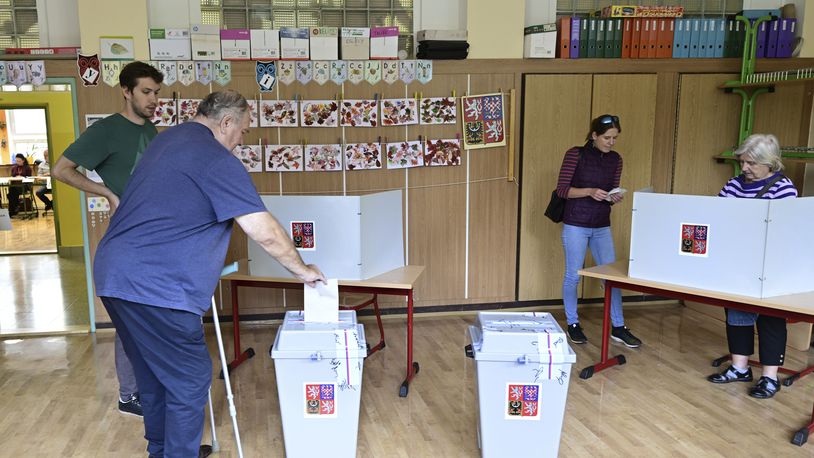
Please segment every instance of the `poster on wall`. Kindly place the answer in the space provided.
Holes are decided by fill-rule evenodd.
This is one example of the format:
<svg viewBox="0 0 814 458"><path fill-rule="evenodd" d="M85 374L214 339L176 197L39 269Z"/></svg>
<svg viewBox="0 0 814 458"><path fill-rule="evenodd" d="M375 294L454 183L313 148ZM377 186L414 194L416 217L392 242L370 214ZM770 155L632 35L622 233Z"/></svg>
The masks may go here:
<svg viewBox="0 0 814 458"><path fill-rule="evenodd" d="M134 40L132 36L100 36L100 49L101 59L106 60L135 60L134 45Z"/></svg>
<svg viewBox="0 0 814 458"><path fill-rule="evenodd" d="M456 166L461 165L461 147L459 139L440 139L438 140L427 140L424 155L424 166Z"/></svg>
<svg viewBox="0 0 814 458"><path fill-rule="evenodd" d="M204 85L209 85L213 80L213 62L209 61L195 61L196 79L198 82Z"/></svg>
<svg viewBox="0 0 814 458"><path fill-rule="evenodd" d="M259 122L261 127L298 127L298 109L296 100L261 100L259 105L260 113Z"/></svg>
<svg viewBox="0 0 814 458"><path fill-rule="evenodd" d="M295 63L291 61L278 61L278 79L282 84L289 85L296 80L296 72Z"/></svg>
<svg viewBox="0 0 814 458"><path fill-rule="evenodd" d="M302 144L291 144L289 145L266 145L266 171L271 172L302 172L304 159Z"/></svg>
<svg viewBox="0 0 814 458"><path fill-rule="evenodd" d="M86 129L96 122L107 117L111 115L112 114L86 114L85 117L86 125Z"/></svg>
<svg viewBox="0 0 814 458"><path fill-rule="evenodd" d="M306 146L305 167L305 171L342 171L342 146L339 144L312 144Z"/></svg>
<svg viewBox="0 0 814 458"><path fill-rule="evenodd" d="M98 85L98 80L101 73L100 66L100 62L97 54L89 55L77 54L77 65L80 77L85 87L94 86ZM11 65L8 66L9 81L12 82ZM13 61L8 63L13 65Z"/></svg>
<svg viewBox="0 0 814 458"><path fill-rule="evenodd" d="M393 169L419 167L424 166L424 159L421 141L405 141L407 142L387 143L386 147L387 157L387 169Z"/></svg>
<svg viewBox="0 0 814 458"><path fill-rule="evenodd" d="M259 123L258 116L258 101L254 99L247 99L248 109L250 116L250 127L258 127Z"/></svg>
<svg viewBox="0 0 814 458"><path fill-rule="evenodd" d="M374 85L381 81L381 61L367 60L369 61L365 61L365 79L369 84Z"/></svg>
<svg viewBox="0 0 814 458"><path fill-rule="evenodd" d="M381 144L377 143L356 143L345 145L345 164L347 170L362 170L379 169L382 167L381 154Z"/></svg>
<svg viewBox="0 0 814 458"><path fill-rule="evenodd" d="M383 99L381 113L381 125L386 126L393 126L418 124L418 119L417 100L413 98L406 98L402 99Z"/></svg>
<svg viewBox="0 0 814 458"><path fill-rule="evenodd" d="M104 83L111 87L114 87L119 84L119 77L122 67L120 61L102 61L102 78Z"/></svg>
<svg viewBox="0 0 814 458"><path fill-rule="evenodd" d="M468 96L461 97L462 107L464 138L464 148L469 149L504 146L506 142L504 128L504 117L503 98L502 94L486 94L488 95Z"/></svg>
<svg viewBox="0 0 814 458"><path fill-rule="evenodd" d="M160 127L173 126L177 124L178 116L177 103L176 99L170 98L159 98L153 115L151 121L154 125Z"/></svg>
<svg viewBox="0 0 814 458"><path fill-rule="evenodd" d="M243 165L247 171L251 173L262 172L263 168L262 149L261 145L239 145L231 152Z"/></svg>
<svg viewBox="0 0 814 458"><path fill-rule="evenodd" d="M340 125L347 127L374 127L378 126L378 100L358 100L346 99L341 102L340 106L341 110L340 115Z"/></svg>
<svg viewBox="0 0 814 458"><path fill-rule="evenodd" d="M456 124L457 118L456 102L454 97L441 97L439 98L424 98L421 100L420 115L420 123L429 125L440 124Z"/></svg>
<svg viewBox="0 0 814 458"><path fill-rule="evenodd" d="M184 123L190 121L195 117L197 113L198 107L202 99L178 99L178 124Z"/></svg>
<svg viewBox="0 0 814 458"><path fill-rule="evenodd" d="M300 103L301 127L338 127L338 115L339 109L338 102L331 100L305 100Z"/></svg>
<svg viewBox="0 0 814 458"><path fill-rule="evenodd" d="M226 86L231 82L232 74L231 66L231 62L225 61L215 61L214 64L214 81L221 86Z"/></svg>

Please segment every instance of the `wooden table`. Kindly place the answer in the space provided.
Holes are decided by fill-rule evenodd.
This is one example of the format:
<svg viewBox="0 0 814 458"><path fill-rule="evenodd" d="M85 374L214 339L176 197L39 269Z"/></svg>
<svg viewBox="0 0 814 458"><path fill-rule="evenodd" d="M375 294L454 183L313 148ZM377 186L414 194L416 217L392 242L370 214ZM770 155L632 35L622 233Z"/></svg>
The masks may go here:
<svg viewBox="0 0 814 458"><path fill-rule="evenodd" d="M28 210L23 209L19 209L18 213L22 219L29 219L39 216L38 207L36 203L33 186L35 185L35 177L5 177L0 179L0 190L2 190L2 197L0 197L0 203L4 199L8 202L8 189L12 187L17 187L21 188L21 196L28 198L30 202Z"/></svg>
<svg viewBox="0 0 814 458"><path fill-rule="evenodd" d="M610 367L627 363L623 354L608 358L608 350L610 327L611 288L616 288L724 307L784 318L788 320L814 323L814 291L796 294L777 296L762 299L694 288L684 286L628 277L628 261L619 261L615 263L578 270L580 275L605 281L604 312L602 330L602 348L599 362L580 371L580 378L588 379L594 374ZM814 408L810 422L796 433L791 442L800 446L806 442L810 433L814 431ZM814 367L809 367L802 371L796 372L782 368L781 372L794 374L788 379L784 380L784 385L789 386L796 379L814 371Z"/></svg>
<svg viewBox="0 0 814 458"><path fill-rule="evenodd" d="M406 397L409 391L409 383L419 371L419 363L413 361L413 289L418 278L422 273L425 267L411 265L392 270L383 274L364 280L338 280L339 292L373 294L373 300L352 309L357 309L369 303L373 305L381 333L381 339L378 345L370 350L369 355L385 346L377 300L378 295L390 295L405 296L407 300L407 371L406 376L400 387L399 396ZM232 315L234 324L234 340L235 358L228 366L228 370L232 370L254 355L254 351L251 347L241 352L239 329L239 322L238 287L249 287L288 289L301 288L302 282L294 278L261 277L249 275L246 268L242 266L241 271L224 276L221 280L229 282L231 289Z"/></svg>

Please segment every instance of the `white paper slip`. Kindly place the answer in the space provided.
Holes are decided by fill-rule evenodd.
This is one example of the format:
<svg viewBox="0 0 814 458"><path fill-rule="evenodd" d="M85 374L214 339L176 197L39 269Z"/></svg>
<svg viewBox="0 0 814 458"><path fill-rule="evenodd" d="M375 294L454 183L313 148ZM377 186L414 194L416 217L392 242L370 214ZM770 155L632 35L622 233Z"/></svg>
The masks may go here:
<svg viewBox="0 0 814 458"><path fill-rule="evenodd" d="M339 321L338 283L338 279L328 279L327 285L321 282L317 282L315 287L304 286L304 322L329 322L334 323Z"/></svg>
<svg viewBox="0 0 814 458"><path fill-rule="evenodd" d="M610 196L616 194L622 194L626 193L626 189L619 187L617 187L608 192L608 197L605 198L606 201L611 201L611 200Z"/></svg>

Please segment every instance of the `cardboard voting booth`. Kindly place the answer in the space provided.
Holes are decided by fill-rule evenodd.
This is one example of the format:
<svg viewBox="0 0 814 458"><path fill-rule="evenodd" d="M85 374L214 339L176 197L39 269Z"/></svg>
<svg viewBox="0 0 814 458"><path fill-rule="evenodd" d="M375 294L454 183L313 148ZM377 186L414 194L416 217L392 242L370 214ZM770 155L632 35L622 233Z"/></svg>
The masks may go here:
<svg viewBox="0 0 814 458"><path fill-rule="evenodd" d="M630 277L643 279L738 295L761 298L805 292L813 289L810 279L814 277L814 246L802 240L814 221L814 198L780 199L746 199L647 193L634 193L629 268Z"/></svg>
<svg viewBox="0 0 814 458"><path fill-rule="evenodd" d="M363 280L404 266L402 191L389 191L361 196L262 196L265 205L290 235L305 263L317 265L327 277L349 280ZM290 273L253 241L248 240L249 268L251 275L271 277L293 277Z"/></svg>

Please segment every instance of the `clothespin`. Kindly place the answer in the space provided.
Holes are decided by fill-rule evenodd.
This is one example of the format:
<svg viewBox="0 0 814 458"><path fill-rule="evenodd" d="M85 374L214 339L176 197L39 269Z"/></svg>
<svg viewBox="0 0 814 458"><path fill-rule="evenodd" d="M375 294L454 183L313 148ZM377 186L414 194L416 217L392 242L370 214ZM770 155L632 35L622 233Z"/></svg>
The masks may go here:
<svg viewBox="0 0 814 458"><path fill-rule="evenodd" d="M343 100L344 100L344 87L341 87L340 92L340 99Z"/></svg>
<svg viewBox="0 0 814 458"><path fill-rule="evenodd" d="M377 93L375 93L374 96L374 102L378 103L379 94Z"/></svg>
<svg viewBox="0 0 814 458"><path fill-rule="evenodd" d="M301 144L303 151L304 151L306 147L306 140L304 139L301 140Z"/></svg>
<svg viewBox="0 0 814 458"><path fill-rule="evenodd" d="M210 93L214 92L212 90L212 82L209 82L209 93Z"/></svg>
<svg viewBox="0 0 814 458"><path fill-rule="evenodd" d="M386 137L384 137L384 142L385 144L388 143L388 138Z"/></svg>
<svg viewBox="0 0 814 458"><path fill-rule="evenodd" d="M459 142L461 138L460 133L456 133L455 136L455 137Z"/></svg>
<svg viewBox="0 0 814 458"><path fill-rule="evenodd" d="M451 93L453 99L457 98L456 97L456 90L453 89Z"/></svg>
<svg viewBox="0 0 814 458"><path fill-rule="evenodd" d="M422 143L423 145L423 136L421 135L418 136L418 141Z"/></svg>
<svg viewBox="0 0 814 458"><path fill-rule="evenodd" d="M337 141L337 144L340 145L341 148L342 143L342 139L340 136Z"/></svg>

